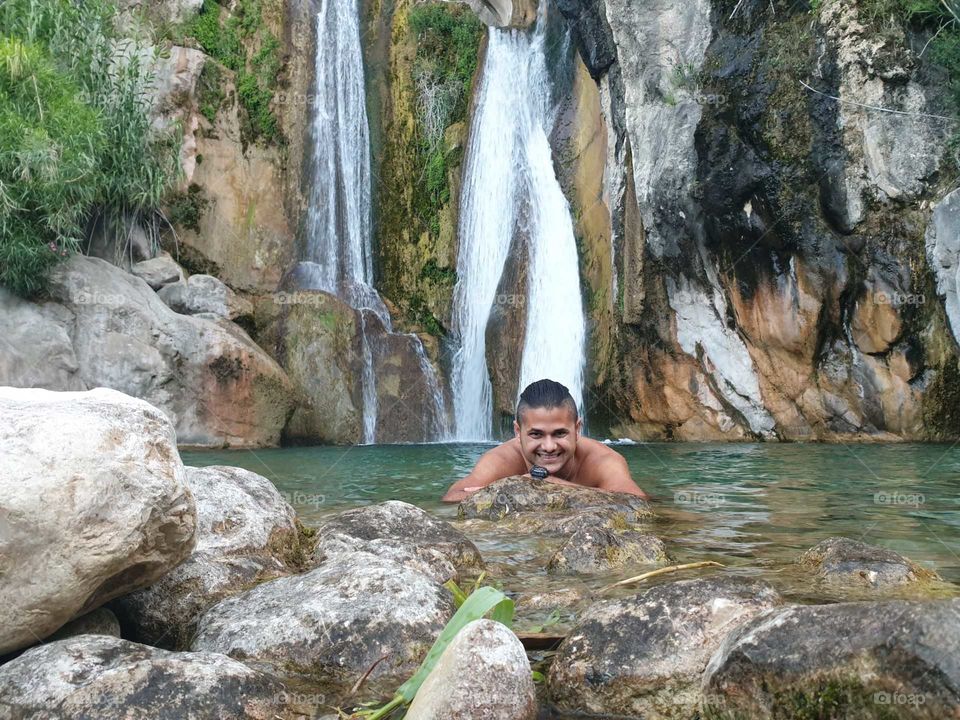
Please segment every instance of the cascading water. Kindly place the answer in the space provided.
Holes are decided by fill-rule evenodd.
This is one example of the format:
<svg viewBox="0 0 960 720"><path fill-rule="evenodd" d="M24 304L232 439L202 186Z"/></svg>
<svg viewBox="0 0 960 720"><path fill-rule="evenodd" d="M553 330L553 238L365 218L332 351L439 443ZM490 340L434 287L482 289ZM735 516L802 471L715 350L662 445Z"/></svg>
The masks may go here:
<svg viewBox="0 0 960 720"><path fill-rule="evenodd" d="M375 443L378 411L375 365L384 333L373 333L373 326L381 325L387 334L393 332L389 312L373 285L371 242L371 183L369 137L357 0L323 0L317 16L316 99L311 128L313 168L311 197L307 215L306 253L294 272L299 286L319 289L336 295L361 312L362 387L364 443ZM432 411L426 422L432 436L424 439L445 440L449 434L441 386L418 338L410 334L427 391L432 396Z"/></svg>
<svg viewBox="0 0 960 720"><path fill-rule="evenodd" d="M491 30L470 135L463 188L459 234L458 280L454 294L454 328L458 345L453 358L455 437L459 440L491 439L492 389L487 367L485 333L514 232L522 231L527 239L529 260L526 331L518 388L546 376L568 386L578 405L582 406L583 361L586 332L581 299L577 253L569 207L554 172L548 138L553 121L545 48L547 19L545 2L541 2L534 31Z"/></svg>

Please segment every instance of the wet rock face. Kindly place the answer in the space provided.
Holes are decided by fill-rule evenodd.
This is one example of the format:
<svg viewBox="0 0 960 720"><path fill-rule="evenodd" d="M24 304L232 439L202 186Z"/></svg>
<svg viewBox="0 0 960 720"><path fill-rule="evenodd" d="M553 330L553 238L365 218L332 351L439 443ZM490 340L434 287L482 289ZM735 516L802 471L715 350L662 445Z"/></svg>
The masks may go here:
<svg viewBox="0 0 960 720"><path fill-rule="evenodd" d="M960 190L955 190L938 203L934 209L930 223L927 228L925 239L927 258L936 279L937 292L943 299L946 314L955 340L960 343L960 289L958 285L958 271L960 271Z"/></svg>
<svg viewBox="0 0 960 720"><path fill-rule="evenodd" d="M507 627L491 620L482 619L473 621L462 629L443 653L437 665L422 685L407 713L407 717L423 720L532 720L538 716L534 688L529 663L521 642Z"/></svg>
<svg viewBox="0 0 960 720"><path fill-rule="evenodd" d="M674 582L658 586L642 594L620 600L598 602L584 611L580 621L560 647L549 674L548 682L550 699L560 710L635 718L690 718L700 703L700 677L712 653L719 648L725 635L758 614L779 604L781 599L774 589L765 583L752 582L733 577Z"/></svg>
<svg viewBox="0 0 960 720"><path fill-rule="evenodd" d="M829 706L831 717L872 718L947 718L960 714L960 665L956 649L960 644L960 600L921 602L904 601L847 603L817 606L799 606L770 610L731 634L712 658L704 676L705 717L722 719L799 717Z"/></svg>
<svg viewBox="0 0 960 720"><path fill-rule="evenodd" d="M819 579L831 584L856 586L882 589L937 578L936 573L923 568L895 552L858 541L840 537L834 537L823 541L803 554L797 562L815 571Z"/></svg>
<svg viewBox="0 0 960 720"><path fill-rule="evenodd" d="M652 519L653 515L647 502L635 495L607 492L588 488L564 486L542 480L517 476L512 476L497 481L472 494L461 502L457 512L461 519L481 518L491 520L500 520L511 514L544 513L587 510L605 514L621 514L627 523Z"/></svg>
<svg viewBox="0 0 960 720"><path fill-rule="evenodd" d="M561 575L605 573L627 565L648 565L661 564L669 560L664 543L657 537L634 530L617 530L600 527L578 530L559 548L549 561L546 569L549 574Z"/></svg>
<svg viewBox="0 0 960 720"><path fill-rule="evenodd" d="M0 506L4 510L0 524L0 654L32 645L77 616L121 595L153 583L180 563L193 548L196 519L195 503L186 485L172 425L160 411L145 402L104 388L82 393L58 393L35 389L1 388L0 397Z"/></svg>
<svg viewBox="0 0 960 720"><path fill-rule="evenodd" d="M203 468L186 468L187 483L197 502L197 540L195 549L185 561L148 588L118 599L115 604L129 633L137 640L158 646L179 649L186 647L193 635L197 618L203 610L225 597L236 594L263 580L286 574L295 569L294 562L305 554L294 511L268 479L239 468L214 466Z"/></svg>
<svg viewBox="0 0 960 720"><path fill-rule="evenodd" d="M391 690L412 675L454 611L451 594L426 576L391 561L366 553L355 552L337 555L318 568L304 574L272 580L211 607L202 617L191 649L221 652L248 662L265 663L279 673L305 674L314 680L350 686L382 657L387 656L372 672L368 681Z"/></svg>
<svg viewBox="0 0 960 720"><path fill-rule="evenodd" d="M289 717L284 708L285 689L280 682L227 657L213 653L173 653L103 635L82 635L36 647L0 667L0 718L11 720L28 717L37 720L68 718L75 720L124 720L128 718L218 718L224 720L271 720Z"/></svg>
<svg viewBox="0 0 960 720"><path fill-rule="evenodd" d="M572 32L582 58L592 77L597 81L615 63L617 58L611 30L604 12L603 3L599 0L559 0L556 7L571 24Z"/></svg>
<svg viewBox="0 0 960 720"><path fill-rule="evenodd" d="M314 552L314 561L320 563L341 554L362 551L393 561L427 575L440 584L450 579L460 581L461 575L476 575L484 568L480 553L472 542L448 523L435 519L416 506L401 501L389 501L344 512L328 520L317 529L318 540Z"/></svg>

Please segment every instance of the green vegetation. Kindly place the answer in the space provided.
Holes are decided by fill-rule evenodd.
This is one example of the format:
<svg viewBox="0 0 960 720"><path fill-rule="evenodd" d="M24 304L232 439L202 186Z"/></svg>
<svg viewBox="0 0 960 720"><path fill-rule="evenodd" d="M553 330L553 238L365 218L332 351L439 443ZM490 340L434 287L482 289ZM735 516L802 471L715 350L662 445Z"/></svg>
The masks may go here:
<svg viewBox="0 0 960 720"><path fill-rule="evenodd" d="M195 183L191 183L186 192L177 193L172 196L169 205L170 209L169 218L171 224L193 230L198 233L200 232L200 219L209 203L204 194L203 188Z"/></svg>
<svg viewBox="0 0 960 720"><path fill-rule="evenodd" d="M436 4L416 6L410 13L409 23L416 36L417 51L413 67L413 78L417 88L418 150L418 166L423 169L423 191L418 212L425 220L432 235L439 235L439 211L450 199L447 171L450 160L444 146L443 139L445 128L466 117L472 80L476 68L483 25L469 9Z"/></svg>
<svg viewBox="0 0 960 720"><path fill-rule="evenodd" d="M464 627L475 620L481 619L489 613L492 619L511 628L514 612L514 603L501 591L489 586L477 588L468 596L451 580L446 585L453 595L458 609L442 631L415 674L397 690L392 700L382 707L358 712L354 716L374 720L380 720L387 717L396 709L410 704L423 683L437 664L444 651Z"/></svg>
<svg viewBox="0 0 960 720"><path fill-rule="evenodd" d="M241 109L241 138L245 146L260 140L269 143L279 143L283 140L276 116L271 108L277 76L281 67L279 40L264 26L260 0L240 0L231 14L213 0L205 0L199 13L182 31L182 35L194 38L206 53L223 66L236 73L236 90ZM212 71L205 81L201 78L201 111L208 120L214 121L223 98L221 73Z"/></svg>
<svg viewBox="0 0 960 720"><path fill-rule="evenodd" d="M176 133L159 134L151 132L146 91L150 82L149 55L139 40L119 37L111 23L117 9L107 0L88 0L80 4L67 0L6 0L0 7L0 187L0 283L25 296L42 291L49 270L57 260L78 249L93 222L115 231L139 224L157 239L161 198L179 171Z"/></svg>

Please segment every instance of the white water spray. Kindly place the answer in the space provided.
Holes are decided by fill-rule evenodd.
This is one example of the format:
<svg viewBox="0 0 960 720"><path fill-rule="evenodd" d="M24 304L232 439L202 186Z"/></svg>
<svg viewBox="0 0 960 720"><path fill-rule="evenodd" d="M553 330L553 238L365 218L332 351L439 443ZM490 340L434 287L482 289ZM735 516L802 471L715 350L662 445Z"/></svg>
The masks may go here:
<svg viewBox="0 0 960 720"><path fill-rule="evenodd" d="M454 294L454 329L458 343L454 357L452 382L456 422L455 435L457 440L485 440L491 438L492 390L486 362L485 332L514 231L523 229L528 242L529 263L525 344L522 358L518 392L530 382L547 376L568 386L578 405L582 406L583 359L586 332L580 290L578 263L570 211L553 169L548 138L553 122L545 49L546 1L540 3L535 31L491 30L469 141L460 216L458 279Z"/></svg>

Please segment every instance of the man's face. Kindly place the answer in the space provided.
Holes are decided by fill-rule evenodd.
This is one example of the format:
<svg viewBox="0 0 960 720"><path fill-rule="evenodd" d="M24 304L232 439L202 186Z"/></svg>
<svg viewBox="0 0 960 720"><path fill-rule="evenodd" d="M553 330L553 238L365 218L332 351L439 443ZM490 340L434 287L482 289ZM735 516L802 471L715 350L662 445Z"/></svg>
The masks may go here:
<svg viewBox="0 0 960 720"><path fill-rule="evenodd" d="M514 423L515 434L519 438L523 456L529 464L542 466L554 475L573 459L577 442L582 425L582 420L574 420L573 412L566 406L551 408L529 408L524 411L520 419L522 424Z"/></svg>

